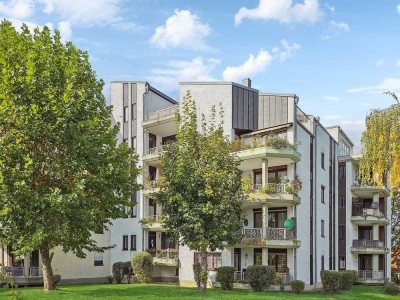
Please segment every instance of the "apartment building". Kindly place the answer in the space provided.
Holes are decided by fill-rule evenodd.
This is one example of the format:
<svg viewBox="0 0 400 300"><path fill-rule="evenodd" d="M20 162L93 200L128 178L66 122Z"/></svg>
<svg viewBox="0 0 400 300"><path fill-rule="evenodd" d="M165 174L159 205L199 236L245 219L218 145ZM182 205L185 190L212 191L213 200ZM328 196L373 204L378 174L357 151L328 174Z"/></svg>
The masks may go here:
<svg viewBox="0 0 400 300"><path fill-rule="evenodd" d="M285 282L295 279L304 280L307 288L320 287L320 270L358 270L360 283L382 283L390 278L390 230L388 218L390 214L390 201L388 188L361 186L357 173L359 157L352 152L353 144L339 126L325 128L317 117L304 113L299 107L299 99L295 94L265 93L251 87L251 82L248 78L241 84L229 82L180 82L179 100L189 91L196 101L198 113L210 117L212 105L223 108L223 124L224 133L237 145L235 153L241 160L240 167L249 197L244 206L243 241L237 245L229 245L223 250L209 253L210 283L215 280L215 269L221 266L235 266L235 280L246 280L246 268L254 264L273 265L277 272L283 273ZM113 122L121 125L117 141L127 143L140 155L138 164L144 170L138 181L143 184L143 189L132 196L131 201L137 204L126 219L113 220L113 225L108 232L94 233L97 240L114 245L114 248L104 253L89 253L85 261L56 252L54 261L55 273L72 282L93 282L105 281L105 277L111 273L112 264L118 261L127 261L137 252L146 250L154 255L154 280L179 282L183 286L195 286L192 266L198 259L197 253L171 240L162 225L162 208L152 199L152 194L160 188L159 177L162 173L160 157L164 145L174 140L177 131L175 115L179 110L179 103L153 87L149 83L140 81L117 81L111 83L111 103L113 107ZM8 258L6 250L2 256ZM279 147L275 145L277 141L281 143Z"/></svg>

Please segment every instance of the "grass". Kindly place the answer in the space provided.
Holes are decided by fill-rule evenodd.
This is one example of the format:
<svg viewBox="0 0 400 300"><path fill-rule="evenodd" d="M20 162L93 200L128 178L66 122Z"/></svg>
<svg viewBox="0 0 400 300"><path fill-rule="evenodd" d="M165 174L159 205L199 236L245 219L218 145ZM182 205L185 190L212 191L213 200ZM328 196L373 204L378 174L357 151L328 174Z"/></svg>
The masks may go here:
<svg viewBox="0 0 400 300"><path fill-rule="evenodd" d="M28 300L33 299L59 299L64 300L69 299L73 300L94 299L159 299L163 300L172 299L177 299L181 300L186 299L227 299L231 300L240 299L263 299L267 300L284 299L347 299L345 300L358 299L366 300L373 299L399 299L399 296L391 296L384 294L382 287L360 286L354 286L351 291L346 291L339 295L331 296L312 291L297 295L287 292L277 292L255 293L250 291L236 290L230 292L226 292L219 289L207 289L206 293L202 295L194 288L181 288L173 285L161 284L141 284L101 285L80 285L60 286L56 292L45 294L42 289L38 287L32 288L18 288L18 299ZM9 289L0 288L0 300L12 300L11 294Z"/></svg>

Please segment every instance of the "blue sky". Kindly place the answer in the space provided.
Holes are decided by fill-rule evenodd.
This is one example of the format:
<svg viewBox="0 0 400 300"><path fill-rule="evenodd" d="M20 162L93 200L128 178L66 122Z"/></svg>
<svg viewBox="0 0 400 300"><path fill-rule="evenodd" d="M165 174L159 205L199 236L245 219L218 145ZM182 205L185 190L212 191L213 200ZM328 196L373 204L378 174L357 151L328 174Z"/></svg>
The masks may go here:
<svg viewBox="0 0 400 300"><path fill-rule="evenodd" d="M385 108L394 102L391 98L382 94L385 90L400 91L400 0L355 0L329 1L307 0L255 0L243 1L223 0L181 1L151 0L0 0L0 18L9 18L18 27L23 21L33 27L46 25L60 30L65 40L70 40L80 48L88 51L94 68L106 83L105 94L109 99L109 81L114 80L144 80L176 99L179 81L212 80L224 80L240 82L243 77L250 77L255 88L268 92L296 93L300 98L300 107L306 112L320 117L324 126L339 124L345 129L357 145L364 126L365 115L373 108Z"/></svg>

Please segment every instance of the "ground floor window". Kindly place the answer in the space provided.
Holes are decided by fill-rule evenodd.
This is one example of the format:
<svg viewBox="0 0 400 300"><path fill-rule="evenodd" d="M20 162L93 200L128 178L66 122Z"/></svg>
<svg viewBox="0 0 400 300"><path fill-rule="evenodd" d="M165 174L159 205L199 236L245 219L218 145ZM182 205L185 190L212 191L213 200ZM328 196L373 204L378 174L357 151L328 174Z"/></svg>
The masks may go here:
<svg viewBox="0 0 400 300"><path fill-rule="evenodd" d="M95 252L94 255L94 266L101 266L105 265L103 263L103 253L97 252Z"/></svg>
<svg viewBox="0 0 400 300"><path fill-rule="evenodd" d="M341 269L345 269L346 267L346 262L345 257L341 256L340 258L339 256L339 268Z"/></svg>
<svg viewBox="0 0 400 300"><path fill-rule="evenodd" d="M269 266L273 266L275 268L276 272L285 273L289 273L289 269L287 265L287 249L268 249L268 264Z"/></svg>
<svg viewBox="0 0 400 300"><path fill-rule="evenodd" d="M217 252L210 252L212 253L207 253L207 266L208 270L212 271L222 266L222 262L221 253ZM201 257L200 253L196 252L194 254L194 263L201 263Z"/></svg>

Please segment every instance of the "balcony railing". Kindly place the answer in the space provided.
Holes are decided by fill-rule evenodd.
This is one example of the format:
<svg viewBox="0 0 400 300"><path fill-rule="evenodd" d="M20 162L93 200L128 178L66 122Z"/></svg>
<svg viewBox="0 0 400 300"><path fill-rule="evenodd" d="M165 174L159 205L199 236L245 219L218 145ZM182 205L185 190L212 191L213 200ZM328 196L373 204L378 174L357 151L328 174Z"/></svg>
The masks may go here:
<svg viewBox="0 0 400 300"><path fill-rule="evenodd" d="M6 272L11 276L14 277L20 277L25 276L25 272L24 267L5 267Z"/></svg>
<svg viewBox="0 0 400 300"><path fill-rule="evenodd" d="M374 240L353 240L353 247L358 247L375 248L385 248L385 246L384 241Z"/></svg>
<svg viewBox="0 0 400 300"><path fill-rule="evenodd" d="M177 251L173 249L166 249L158 251L156 257L162 259L178 259L179 254L178 251Z"/></svg>
<svg viewBox="0 0 400 300"><path fill-rule="evenodd" d="M41 269L38 267L30 267L29 270L29 276L32 277L37 277L41 276Z"/></svg>
<svg viewBox="0 0 400 300"><path fill-rule="evenodd" d="M244 228L243 230L243 234L245 239L249 239L253 240L258 239L263 239L263 232L262 228Z"/></svg>
<svg viewBox="0 0 400 300"><path fill-rule="evenodd" d="M160 154L163 150L163 146L165 145L160 145L156 147L154 147L149 149L148 152L149 155L154 154Z"/></svg>
<svg viewBox="0 0 400 300"><path fill-rule="evenodd" d="M280 183L267 183L263 188L262 184L253 184L251 187L252 191L259 192L263 192L271 194L275 194L279 193L283 194L287 194L287 192L285 188L286 184Z"/></svg>
<svg viewBox="0 0 400 300"><path fill-rule="evenodd" d="M385 217L384 213L378 209L370 208L364 208L361 206L357 206L353 205L352 208L352 216L360 216L365 217L369 216L376 217Z"/></svg>
<svg viewBox="0 0 400 300"><path fill-rule="evenodd" d="M179 110L179 105L175 105L170 107L156 111L148 114L145 119L146 121L155 120L173 114L177 113Z"/></svg>
<svg viewBox="0 0 400 300"><path fill-rule="evenodd" d="M370 279L375 280L379 280L384 279L384 271L380 270L382 271L363 270L359 270L358 272L358 276L359 280L368 280Z"/></svg>
<svg viewBox="0 0 400 300"><path fill-rule="evenodd" d="M159 188L160 186L160 181L158 180L145 180L144 185L144 189L152 189Z"/></svg>
<svg viewBox="0 0 400 300"><path fill-rule="evenodd" d="M293 238L293 232L292 230L288 230L284 228L266 228L266 239L269 240L292 240Z"/></svg>

